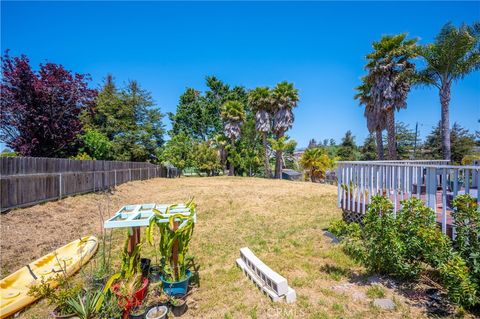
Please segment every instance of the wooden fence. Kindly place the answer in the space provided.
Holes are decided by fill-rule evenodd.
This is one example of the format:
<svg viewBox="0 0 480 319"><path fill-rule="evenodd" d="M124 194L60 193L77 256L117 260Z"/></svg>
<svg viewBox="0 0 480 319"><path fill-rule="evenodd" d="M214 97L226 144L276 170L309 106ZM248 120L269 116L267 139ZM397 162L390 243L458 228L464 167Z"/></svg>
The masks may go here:
<svg viewBox="0 0 480 319"><path fill-rule="evenodd" d="M471 194L480 203L478 188L480 184L480 166L449 166L446 161L354 161L338 162L337 176L338 180L338 206L348 213L353 213L360 217L364 214L370 202L371 196L378 194L383 194L393 202L395 214L401 207L401 200L407 199L413 196L422 200L437 213L437 220L443 232L454 236L453 222L451 216L453 198L460 194Z"/></svg>
<svg viewBox="0 0 480 319"><path fill-rule="evenodd" d="M158 177L174 178L180 176L180 171L173 167L166 167L143 162L102 161L92 160L79 160L48 158L20 157L0 157L0 208L1 212L14 208L28 206L42 202L59 199L71 195L104 190L129 181L142 180Z"/></svg>

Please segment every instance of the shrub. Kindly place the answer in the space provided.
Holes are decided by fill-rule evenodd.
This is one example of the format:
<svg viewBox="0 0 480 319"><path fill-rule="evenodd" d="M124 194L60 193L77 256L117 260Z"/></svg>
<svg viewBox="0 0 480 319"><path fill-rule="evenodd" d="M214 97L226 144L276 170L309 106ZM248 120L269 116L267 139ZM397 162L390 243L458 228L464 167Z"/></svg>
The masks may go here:
<svg viewBox="0 0 480 319"><path fill-rule="evenodd" d="M442 280L444 286L447 290L449 298L454 302L468 308L473 306L479 302L478 287L472 280L469 273L469 270L465 262L458 253L454 253L450 259L439 267Z"/></svg>
<svg viewBox="0 0 480 319"><path fill-rule="evenodd" d="M410 277L415 275L420 271L417 262L409 263L406 258L406 245L401 239L398 229L395 217L393 214L393 205L386 197L380 196L373 196L370 204L364 219L364 235L366 254L364 262L368 269L374 272L402 277Z"/></svg>
<svg viewBox="0 0 480 319"><path fill-rule="evenodd" d="M477 206L476 199L469 195L459 195L453 201L453 210L452 215L454 222L453 222L456 229L456 236L454 244L455 248L466 262L476 283L480 285L480 243L479 239L480 233L480 211Z"/></svg>
<svg viewBox="0 0 480 319"><path fill-rule="evenodd" d="M402 208L397 212L396 223L400 238L400 240L404 243L407 257L411 263L425 262L433 266L436 266L445 261L449 257L451 250L451 242L449 238L440 232L437 226L435 212L430 208L425 206L420 199L413 197L401 202Z"/></svg>
<svg viewBox="0 0 480 319"><path fill-rule="evenodd" d="M359 224L357 223L351 222L353 223L348 223L342 220L336 220L338 221L333 221L330 225L328 229L328 231L335 235L335 236L343 238L346 237L360 237L361 235L361 229Z"/></svg>

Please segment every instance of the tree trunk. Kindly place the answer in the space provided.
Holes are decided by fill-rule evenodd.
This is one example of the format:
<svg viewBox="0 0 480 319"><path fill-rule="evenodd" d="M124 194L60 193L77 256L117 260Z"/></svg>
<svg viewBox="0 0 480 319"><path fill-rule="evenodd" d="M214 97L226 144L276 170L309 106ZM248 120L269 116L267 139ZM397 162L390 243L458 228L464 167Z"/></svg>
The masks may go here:
<svg viewBox="0 0 480 319"><path fill-rule="evenodd" d="M234 166L232 162L233 161L229 161L229 176L234 176ZM231 149L233 149L234 145L234 142L232 141Z"/></svg>
<svg viewBox="0 0 480 319"><path fill-rule="evenodd" d="M275 171L275 178L277 179L281 179L282 177L282 162L283 150L276 150L275 152L276 156ZM282 132L277 135L277 140L283 137L284 132Z"/></svg>
<svg viewBox="0 0 480 319"><path fill-rule="evenodd" d="M268 145L266 133L262 133L262 137L264 149L265 150L264 163L265 177L267 178L271 178L270 165L268 155Z"/></svg>
<svg viewBox="0 0 480 319"><path fill-rule="evenodd" d="M387 132L388 146L388 159L391 160L397 160L396 147L395 124L394 113L395 111L393 107L391 107L386 110Z"/></svg>
<svg viewBox="0 0 480 319"><path fill-rule="evenodd" d="M443 159L447 160L451 160L451 142L450 138L449 117L450 90L450 83L446 82L448 83L443 83L440 91L441 111L441 129L442 145Z"/></svg>
<svg viewBox="0 0 480 319"><path fill-rule="evenodd" d="M384 150L383 145L382 130L378 129L376 131L376 139L377 155L377 159L380 160L384 160Z"/></svg>

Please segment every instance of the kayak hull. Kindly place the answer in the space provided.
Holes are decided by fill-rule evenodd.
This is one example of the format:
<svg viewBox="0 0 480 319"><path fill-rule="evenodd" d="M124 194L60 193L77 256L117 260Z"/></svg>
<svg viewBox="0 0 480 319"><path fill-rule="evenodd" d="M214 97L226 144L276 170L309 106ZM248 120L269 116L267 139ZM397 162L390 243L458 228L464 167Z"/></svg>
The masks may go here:
<svg viewBox="0 0 480 319"><path fill-rule="evenodd" d="M12 315L37 300L37 298L28 295L29 286L41 283L42 279L49 282L51 287L56 287L59 283L54 279L59 275L65 275L68 277L72 275L76 272L93 257L98 247L98 239L93 236L87 236L74 241L40 258L10 275L0 281L0 318L2 319Z"/></svg>

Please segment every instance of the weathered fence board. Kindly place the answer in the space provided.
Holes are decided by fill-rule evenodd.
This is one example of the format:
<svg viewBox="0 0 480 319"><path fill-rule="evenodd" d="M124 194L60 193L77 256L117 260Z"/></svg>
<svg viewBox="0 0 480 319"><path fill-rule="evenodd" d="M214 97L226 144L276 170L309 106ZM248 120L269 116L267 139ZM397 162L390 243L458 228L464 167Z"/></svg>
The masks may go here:
<svg viewBox="0 0 480 319"><path fill-rule="evenodd" d="M129 181L144 180L159 177L171 178L180 176L180 171L173 167L166 167L149 163L141 162L103 161L23 157L0 157L0 208L2 212L13 208L22 207L60 198L71 195L104 190Z"/></svg>

